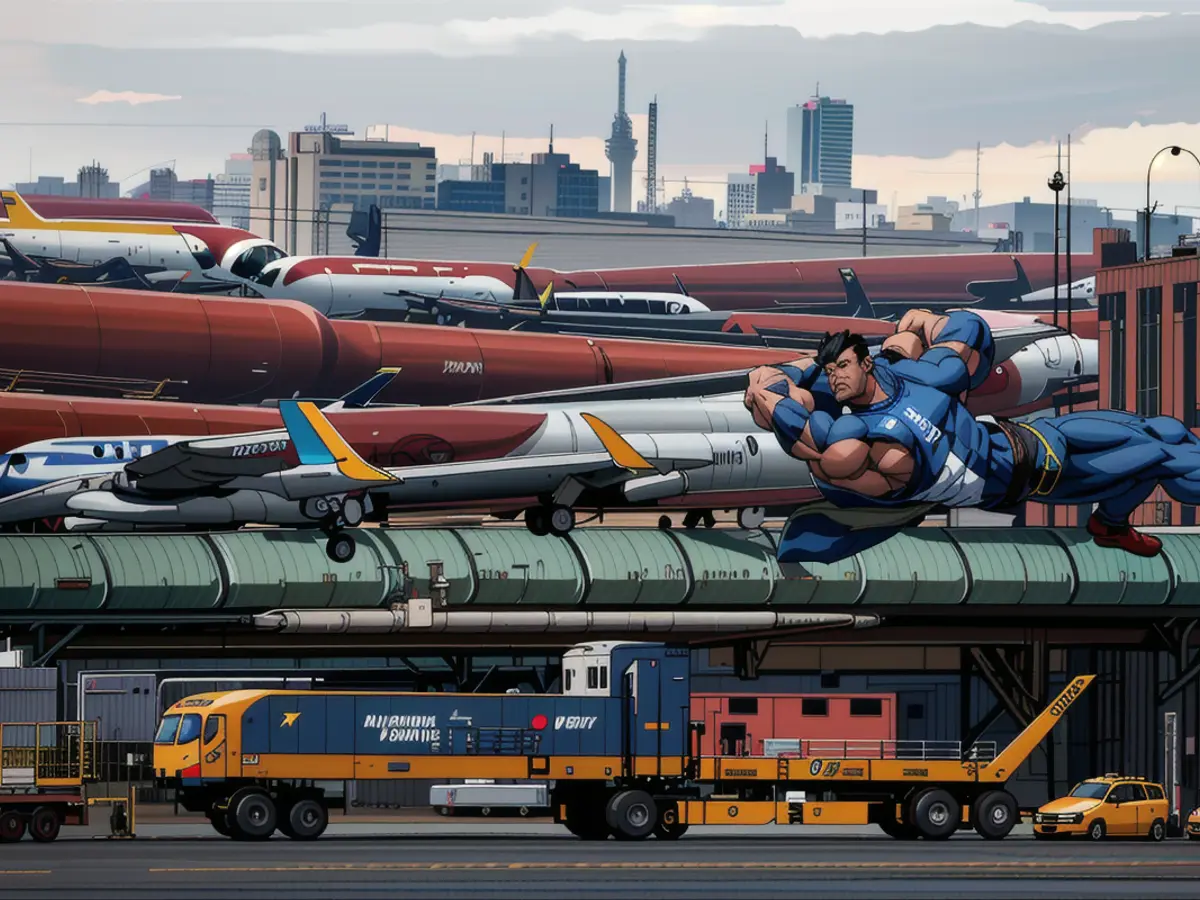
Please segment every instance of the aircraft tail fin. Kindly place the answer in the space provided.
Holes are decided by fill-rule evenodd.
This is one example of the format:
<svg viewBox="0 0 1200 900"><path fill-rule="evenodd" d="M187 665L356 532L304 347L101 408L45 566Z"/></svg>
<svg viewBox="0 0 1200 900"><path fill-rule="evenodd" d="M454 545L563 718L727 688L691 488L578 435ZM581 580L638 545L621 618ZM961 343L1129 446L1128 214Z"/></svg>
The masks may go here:
<svg viewBox="0 0 1200 900"><path fill-rule="evenodd" d="M852 268L842 268L838 270L842 280L850 315L854 317L875 319L877 317L871 302L856 274Z"/></svg>
<svg viewBox="0 0 1200 900"><path fill-rule="evenodd" d="M526 270L539 243L535 242L529 245L521 259L513 268L515 275L515 281L513 287L513 300L518 301L537 301L542 302L541 292L539 292Z"/></svg>
<svg viewBox="0 0 1200 900"><path fill-rule="evenodd" d="M359 409L367 407L377 396L384 389L392 382L397 374L401 371L401 367L387 367L379 370L376 374L335 401L323 407L323 412L327 412L345 409Z"/></svg>
<svg viewBox="0 0 1200 900"><path fill-rule="evenodd" d="M335 465L343 476L358 482L391 482L395 480L390 474L371 465L361 458L329 422L315 404L309 401L280 401L280 410L284 423L302 466L322 466Z"/></svg>
<svg viewBox="0 0 1200 900"><path fill-rule="evenodd" d="M649 471L656 469L614 429L600 418L588 413L582 413L581 417L597 436L608 453L619 467L631 470Z"/></svg>
<svg viewBox="0 0 1200 900"><path fill-rule="evenodd" d="M15 191L0 191L0 221L6 221L13 225L26 227L47 221L34 211L25 199Z"/></svg>

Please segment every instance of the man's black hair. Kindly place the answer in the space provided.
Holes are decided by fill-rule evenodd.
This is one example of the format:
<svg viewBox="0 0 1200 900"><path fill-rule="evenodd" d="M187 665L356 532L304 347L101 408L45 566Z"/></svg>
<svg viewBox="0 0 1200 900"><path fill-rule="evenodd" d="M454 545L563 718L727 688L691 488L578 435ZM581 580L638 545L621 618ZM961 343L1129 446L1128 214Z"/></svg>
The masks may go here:
<svg viewBox="0 0 1200 900"><path fill-rule="evenodd" d="M845 330L834 334L827 333L825 337L821 342L816 351L816 363L823 368L828 365L835 362L848 348L854 350L857 359L860 363L869 356L869 348L862 335Z"/></svg>

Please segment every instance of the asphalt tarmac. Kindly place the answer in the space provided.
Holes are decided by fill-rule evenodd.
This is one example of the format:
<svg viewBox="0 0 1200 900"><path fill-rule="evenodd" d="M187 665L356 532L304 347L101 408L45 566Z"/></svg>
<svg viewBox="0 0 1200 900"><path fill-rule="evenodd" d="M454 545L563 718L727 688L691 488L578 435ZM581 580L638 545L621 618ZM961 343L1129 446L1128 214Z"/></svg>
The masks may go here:
<svg viewBox="0 0 1200 900"><path fill-rule="evenodd" d="M89 898L287 898L291 900L342 898L503 898L507 900L591 900L595 898L897 898L1140 898L1200 897L1200 846L1189 842L1040 843L1022 834L991 843L967 833L945 842L898 842L860 829L835 832L805 828L695 828L680 841L581 843L558 826L498 822L485 824L333 825L321 840L304 844L279 838L257 843L232 842L196 825L145 825L136 840L105 840L68 828L55 844L0 844L0 897L69 900Z"/></svg>

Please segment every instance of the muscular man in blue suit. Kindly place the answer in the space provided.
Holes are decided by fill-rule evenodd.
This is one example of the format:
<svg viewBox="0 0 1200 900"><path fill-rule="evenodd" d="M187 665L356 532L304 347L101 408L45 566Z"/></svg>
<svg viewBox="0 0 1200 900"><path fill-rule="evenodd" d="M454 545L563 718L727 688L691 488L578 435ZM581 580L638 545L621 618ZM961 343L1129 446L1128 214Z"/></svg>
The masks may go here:
<svg viewBox="0 0 1200 900"><path fill-rule="evenodd" d="M1168 417L1145 418L1118 410L1078 412L1024 423L973 417L960 402L984 381L994 361L994 345L988 325L974 313L956 310L944 315L915 310L906 315L879 355L871 357L864 339L847 331L826 336L814 357L790 365L758 368L751 373L744 401L760 427L773 432L785 451L808 464L825 500L799 510L786 525L778 553L782 562L833 562L880 543L937 506L1004 510L1030 498L1050 504L1097 504L1086 526L1095 543L1146 557L1158 554L1162 542L1131 527L1129 516L1160 484L1175 501L1200 506L1200 440L1178 421Z"/></svg>

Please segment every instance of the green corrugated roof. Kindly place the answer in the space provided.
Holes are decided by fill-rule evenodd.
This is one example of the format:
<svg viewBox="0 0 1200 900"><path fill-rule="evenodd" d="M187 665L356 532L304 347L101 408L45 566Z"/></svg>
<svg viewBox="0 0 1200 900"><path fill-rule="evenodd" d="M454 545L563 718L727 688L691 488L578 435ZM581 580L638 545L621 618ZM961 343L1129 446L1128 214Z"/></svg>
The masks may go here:
<svg viewBox="0 0 1200 900"><path fill-rule="evenodd" d="M570 544L561 538L535 535L524 529L477 529L458 532L474 563L478 590L473 602L477 605L507 606L517 604L544 607L568 607L578 605L583 598L583 573L581 565Z"/></svg>
<svg viewBox="0 0 1200 900"><path fill-rule="evenodd" d="M1069 602L1075 587L1070 558L1063 546L1049 531L1041 529L974 528L953 530L952 536L963 555L972 578L969 603L973 605L1054 604L1064 605Z"/></svg>
<svg viewBox="0 0 1200 900"><path fill-rule="evenodd" d="M967 577L962 557L953 541L942 528L912 529L859 554L865 586L861 603L867 605L911 604L934 605L954 605L964 602L967 589Z"/></svg>
<svg viewBox="0 0 1200 900"><path fill-rule="evenodd" d="M386 528L375 530L379 542L393 546L396 555L408 566L409 587L423 597L429 597L429 562L439 560L443 563L444 577L450 581L449 602L451 607L461 606L473 600L477 589L473 566L465 547L454 531L448 529L428 530Z"/></svg>
<svg viewBox="0 0 1200 900"><path fill-rule="evenodd" d="M222 585L215 558L208 545L194 536L178 535L94 535L91 539L108 564L112 587L106 608L110 610L134 610L173 609L196 610L215 608L222 600Z"/></svg>
<svg viewBox="0 0 1200 900"><path fill-rule="evenodd" d="M1098 547L1082 530L1059 531L1056 536L1067 546L1074 563L1078 584L1073 603L1077 605L1161 605L1166 603L1170 590L1170 578L1166 560L1159 556L1149 558L1136 556L1119 550Z"/></svg>
<svg viewBox="0 0 1200 900"><path fill-rule="evenodd" d="M671 532L690 562L693 585L687 600L688 606L709 605L733 606L737 605L756 606L765 604L770 600L772 592L773 553L768 546L745 539L745 534L695 529Z"/></svg>
<svg viewBox="0 0 1200 900"><path fill-rule="evenodd" d="M103 564L99 554L88 537L81 535L30 535L0 537L0 611L7 612L22 610L98 610L104 605L107 583Z"/></svg>
<svg viewBox="0 0 1200 900"><path fill-rule="evenodd" d="M377 552L370 542L360 542L355 556L348 563L333 563L325 553L326 537L318 530L287 531L282 529L257 532L224 533L211 536L228 569L230 584L225 609L270 608L380 607L387 594L388 581Z"/></svg>
<svg viewBox="0 0 1200 900"><path fill-rule="evenodd" d="M687 570L679 548L666 533L656 529L637 532L622 529L591 528L573 531L569 537L576 547L588 572L591 586L585 602L590 606L630 606L641 603L669 606L682 603L688 588Z"/></svg>

